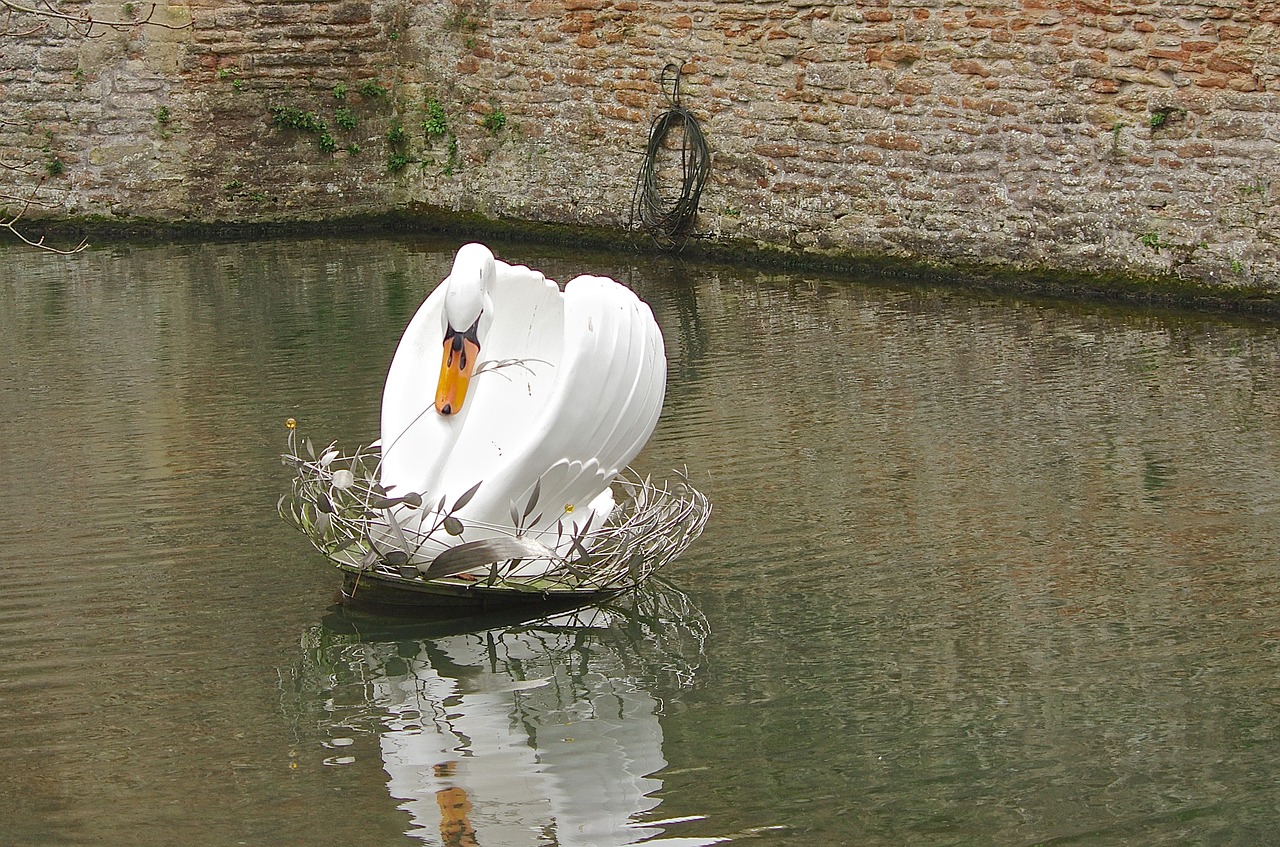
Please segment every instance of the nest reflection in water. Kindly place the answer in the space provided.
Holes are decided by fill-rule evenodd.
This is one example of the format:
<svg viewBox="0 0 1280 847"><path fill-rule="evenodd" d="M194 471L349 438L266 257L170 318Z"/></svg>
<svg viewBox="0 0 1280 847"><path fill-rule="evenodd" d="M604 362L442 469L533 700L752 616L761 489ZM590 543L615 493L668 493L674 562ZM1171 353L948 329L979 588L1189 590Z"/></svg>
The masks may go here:
<svg viewBox="0 0 1280 847"><path fill-rule="evenodd" d="M281 694L306 761L307 746L329 766L368 769L370 760L385 773L387 791L408 816L408 835L432 843L607 845L663 842L668 828L696 826L700 817L659 818L661 772L666 768L660 715L695 683L709 634L706 619L686 596L658 578L602 604L531 618L508 613L414 622L365 616L342 607L303 635L301 659ZM710 845L724 839L686 833L672 841L685 845Z"/></svg>

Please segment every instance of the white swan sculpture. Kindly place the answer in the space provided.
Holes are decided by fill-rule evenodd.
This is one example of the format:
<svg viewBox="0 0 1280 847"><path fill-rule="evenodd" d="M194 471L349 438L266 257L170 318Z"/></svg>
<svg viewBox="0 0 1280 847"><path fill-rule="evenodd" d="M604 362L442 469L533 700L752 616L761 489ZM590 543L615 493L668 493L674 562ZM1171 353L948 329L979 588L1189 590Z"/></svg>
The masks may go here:
<svg viewBox="0 0 1280 847"><path fill-rule="evenodd" d="M453 514L463 529L456 537L431 538L413 556L414 562L433 558L449 545L511 535L513 507L520 514L522 535L562 554L572 542L573 527L600 526L615 506L610 484L643 447L657 424L665 393L666 363L662 335L648 306L626 287L606 277L578 276L561 289L535 270L498 261L484 244L467 244L458 251L450 274L424 302L405 331L386 378L381 417L382 483L391 495L414 491L426 498L426 507L395 512L402 531L418 534L437 520L441 502L447 510L468 492L475 491ZM531 515L523 514L536 486L540 490Z"/></svg>
<svg viewBox="0 0 1280 847"><path fill-rule="evenodd" d="M343 457L334 445L319 453L290 426L288 462L298 471L291 492L281 499L280 512L299 526L315 546L348 574L344 591L351 595L366 577L394 593L575 595L614 592L635 586L680 553L700 534L710 513L710 502L683 479L668 487L624 472L656 428L665 393L666 365L662 335L648 306L626 287L606 277L578 276L562 289L536 271L497 260L486 246L471 243L458 250L449 276L427 297L404 332L385 381L378 448Z"/></svg>

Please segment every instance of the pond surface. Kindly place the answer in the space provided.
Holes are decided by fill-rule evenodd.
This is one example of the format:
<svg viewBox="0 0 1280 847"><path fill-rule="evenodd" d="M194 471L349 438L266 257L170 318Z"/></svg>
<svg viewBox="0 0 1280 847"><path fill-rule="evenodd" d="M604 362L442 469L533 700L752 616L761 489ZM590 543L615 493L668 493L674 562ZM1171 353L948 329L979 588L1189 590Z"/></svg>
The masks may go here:
<svg viewBox="0 0 1280 847"><path fill-rule="evenodd" d="M424 624L369 619L334 606L340 577L274 509L289 480L278 459L290 415L312 439L353 447L375 439L384 370L408 317L447 270L455 244L413 238L100 248L66 259L17 249L0 252L0 431L6 456L0 515L0 844L239 845L617 845L655 838L686 846L755 835L753 843L810 845L1245 844L1268 842L1280 824L1280 339L1275 325L1001 297L539 247L495 247L561 280L586 271L617 276L651 302L666 337L671 375L663 420L635 467L661 476L682 467L716 505L705 535L640 598L578 615Z"/></svg>

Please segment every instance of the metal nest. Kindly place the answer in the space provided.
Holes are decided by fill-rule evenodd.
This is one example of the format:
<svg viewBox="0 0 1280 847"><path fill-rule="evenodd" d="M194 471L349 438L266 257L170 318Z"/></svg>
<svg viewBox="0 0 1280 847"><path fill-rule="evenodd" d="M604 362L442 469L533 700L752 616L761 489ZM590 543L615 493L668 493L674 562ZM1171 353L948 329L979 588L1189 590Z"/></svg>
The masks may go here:
<svg viewBox="0 0 1280 847"><path fill-rule="evenodd" d="M522 524L537 506L538 486L523 505L512 504L510 525L495 537L458 544L455 539L465 530L455 513L469 502L478 485L449 504L445 499L429 504L421 493L390 494L379 482L380 446L376 443L345 456L333 443L318 452L309 438L299 437L294 420L289 420L288 448L281 458L295 472L290 491L281 497L277 510L305 534L313 546L347 575L345 591L353 597L363 580L402 592L481 600L589 599L633 589L683 552L702 531L712 508L707 498L690 484L682 472L674 482L657 483L628 469L614 480L616 507L600 527L562 525L567 551L562 554L523 533ZM429 510L419 532L402 527L395 514L401 509ZM423 550L453 544L430 560L425 560Z"/></svg>

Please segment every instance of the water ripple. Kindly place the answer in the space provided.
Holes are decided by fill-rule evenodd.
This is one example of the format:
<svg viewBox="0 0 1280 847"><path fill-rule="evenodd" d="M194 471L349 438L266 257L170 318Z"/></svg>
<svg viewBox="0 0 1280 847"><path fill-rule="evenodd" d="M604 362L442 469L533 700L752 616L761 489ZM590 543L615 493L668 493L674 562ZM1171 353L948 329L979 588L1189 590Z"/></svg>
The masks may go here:
<svg viewBox="0 0 1280 847"><path fill-rule="evenodd" d="M807 276L522 248L562 279L584 266L627 279L652 302L670 357L668 400L656 435L635 464L658 475L684 466L716 508L704 536L668 573L706 615L710 632L696 686L652 708L663 738L662 818L705 818L706 835L784 824L812 843L1014 844L1057 839L1243 842L1280 824L1270 775L1280 742L1280 334L1273 326L992 298ZM327 653L300 645L333 597L337 577L273 512L287 477L277 460L284 417L299 417L314 437L353 446L375 438L380 386L394 341L418 302L448 268L448 252L412 241L274 242L97 251L55 262L23 253L0 253L0 418L8 459L0 499L0 718L0 803L33 811L31 821L0 823L0 841L22 843L404 843L407 820L388 790L379 734L335 727L342 767L307 758L321 717L342 711L313 690L291 688L287 669ZM370 680L331 663L315 688L365 703ZM430 655L462 685L482 677ZM592 683L568 663L563 691Z"/></svg>

